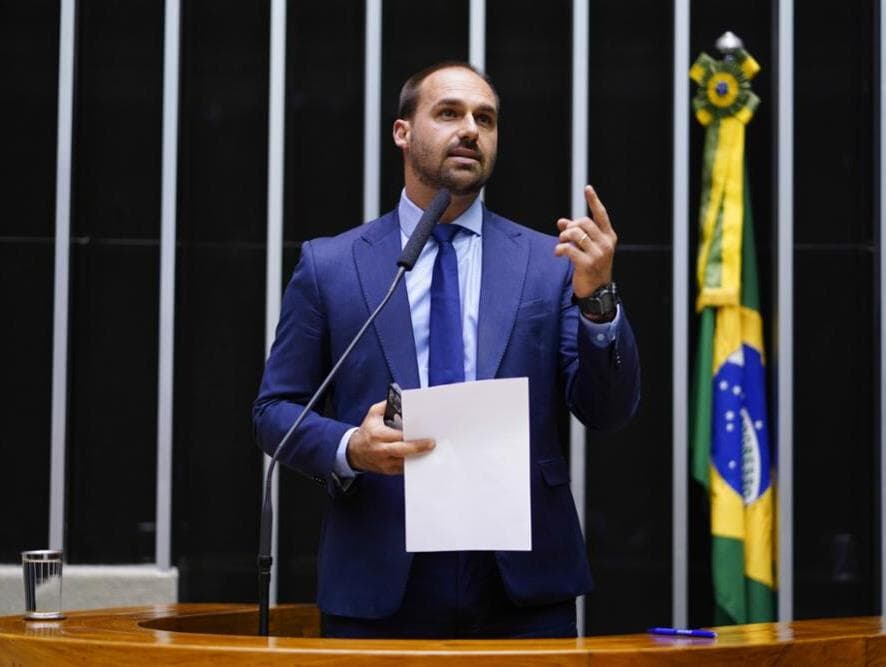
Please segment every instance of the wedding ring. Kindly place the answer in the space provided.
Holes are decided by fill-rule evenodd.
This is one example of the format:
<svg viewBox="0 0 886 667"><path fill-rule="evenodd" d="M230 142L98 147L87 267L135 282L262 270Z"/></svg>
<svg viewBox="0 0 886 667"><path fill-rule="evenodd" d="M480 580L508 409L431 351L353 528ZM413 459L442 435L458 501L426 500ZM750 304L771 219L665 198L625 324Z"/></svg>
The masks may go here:
<svg viewBox="0 0 886 667"><path fill-rule="evenodd" d="M582 238L578 241L577 245L581 248L583 249L583 243L590 238L587 234L584 234Z"/></svg>

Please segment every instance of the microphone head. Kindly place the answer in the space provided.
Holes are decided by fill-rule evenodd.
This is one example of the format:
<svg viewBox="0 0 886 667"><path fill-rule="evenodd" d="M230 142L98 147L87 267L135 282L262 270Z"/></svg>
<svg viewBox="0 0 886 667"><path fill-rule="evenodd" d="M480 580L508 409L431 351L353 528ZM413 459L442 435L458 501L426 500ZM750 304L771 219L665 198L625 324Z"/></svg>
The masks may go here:
<svg viewBox="0 0 886 667"><path fill-rule="evenodd" d="M451 194L447 188L441 188L424 211L421 217L402 252L396 264L403 267L408 271L412 269L434 228L448 207L451 201Z"/></svg>
<svg viewBox="0 0 886 667"><path fill-rule="evenodd" d="M432 200L424 212L422 218L428 217L433 219L435 224L437 223L451 202L451 192L446 188L440 188L437 192Z"/></svg>

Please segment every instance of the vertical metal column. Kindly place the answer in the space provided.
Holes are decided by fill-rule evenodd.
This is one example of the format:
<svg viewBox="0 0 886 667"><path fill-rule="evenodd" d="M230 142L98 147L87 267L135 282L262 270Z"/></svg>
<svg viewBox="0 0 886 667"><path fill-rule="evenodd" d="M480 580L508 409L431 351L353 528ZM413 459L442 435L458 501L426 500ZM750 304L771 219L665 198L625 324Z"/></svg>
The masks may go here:
<svg viewBox="0 0 886 667"><path fill-rule="evenodd" d="M686 627L688 618L688 532L687 525L688 503L688 428L687 420L688 390L688 321L689 211L688 207L689 131L689 40L690 0L674 0L674 37L673 70L674 87L673 110L672 293L672 503L672 624L676 627Z"/></svg>
<svg viewBox="0 0 886 667"><path fill-rule="evenodd" d="M886 406L886 309L883 305L883 300L886 293L886 229L886 207L883 202L886 191L886 146L883 141L886 134L886 50L883 45L883 39L886 34L886 14L881 0L877 5L879 23L877 37L879 76L879 94L877 102L879 117L879 148L878 161L879 189L875 198L879 214L879 255L880 287L879 292L880 314L880 483L880 582L880 614L886 614L886 493L883 488L886 483Z"/></svg>
<svg viewBox="0 0 886 667"><path fill-rule="evenodd" d="M173 375L175 299L177 167L179 66L180 42L180 0L166 0L164 23L163 123L162 134L160 276L160 315L159 330L156 519L155 559L159 569L168 569L171 565L171 506L172 484L173 398Z"/></svg>
<svg viewBox="0 0 886 667"><path fill-rule="evenodd" d="M587 216L587 205L584 195L584 188L588 181L588 151L589 29L589 0L573 0L572 109L571 186L570 190L572 218ZM574 416L570 416L570 465L571 487L583 533L585 528L586 480L586 429ZM580 636L586 632L584 595L577 600L577 627Z"/></svg>
<svg viewBox="0 0 886 667"><path fill-rule="evenodd" d="M382 30L382 0L366 0L365 49L364 161L364 200L363 213L364 221L369 221L378 217L379 211L380 167L381 70L382 48L381 40Z"/></svg>
<svg viewBox="0 0 886 667"><path fill-rule="evenodd" d="M469 63L481 71L485 71L486 31L486 0L470 0L469 9Z"/></svg>
<svg viewBox="0 0 886 667"><path fill-rule="evenodd" d="M470 0L469 9L469 62L480 71L485 72L486 32L486 0ZM481 200L485 200L485 185L479 195Z"/></svg>
<svg viewBox="0 0 886 667"><path fill-rule="evenodd" d="M780 621L792 620L793 616L793 355L793 91L793 29L793 0L778 0L778 67L777 218L778 230L777 253L777 411L778 415L776 440L777 444L778 550L778 613Z"/></svg>
<svg viewBox="0 0 886 667"><path fill-rule="evenodd" d="M270 43L269 106L267 218L266 289L265 352L266 357L270 352L281 307L284 184L285 148L286 41L286 0L271 0ZM279 469L275 468L272 481L272 503L278 510L273 517L271 554L274 558L271 572L270 605L276 604L279 587L279 556L278 552L279 510ZM264 475L266 476L272 457L264 456Z"/></svg>
<svg viewBox="0 0 886 667"><path fill-rule="evenodd" d="M56 193L54 280L53 340L51 408L50 496L49 509L49 546L53 549L63 549L64 543L67 394L69 292L71 167L72 153L73 99L77 0L62 0L60 9L57 138Z"/></svg>

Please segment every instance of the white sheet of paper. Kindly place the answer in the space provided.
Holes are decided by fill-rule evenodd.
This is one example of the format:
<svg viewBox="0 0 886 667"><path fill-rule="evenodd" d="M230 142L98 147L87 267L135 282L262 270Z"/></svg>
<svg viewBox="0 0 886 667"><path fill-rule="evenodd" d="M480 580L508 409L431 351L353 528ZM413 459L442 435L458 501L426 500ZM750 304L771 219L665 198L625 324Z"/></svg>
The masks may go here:
<svg viewBox="0 0 886 667"><path fill-rule="evenodd" d="M428 453L407 458L404 465L406 550L410 552L465 550L531 550L528 377L479 381L402 391L403 430L405 439L434 438L437 447Z"/></svg>

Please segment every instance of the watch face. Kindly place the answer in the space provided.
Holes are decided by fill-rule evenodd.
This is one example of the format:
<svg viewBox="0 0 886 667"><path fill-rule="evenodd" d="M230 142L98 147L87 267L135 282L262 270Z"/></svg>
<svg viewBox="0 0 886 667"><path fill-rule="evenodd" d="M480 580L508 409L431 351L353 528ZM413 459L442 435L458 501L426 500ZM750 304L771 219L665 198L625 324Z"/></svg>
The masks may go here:
<svg viewBox="0 0 886 667"><path fill-rule="evenodd" d="M615 283L612 283L599 288L590 296L580 299L576 298L573 294L573 302L577 304L582 312L587 315L599 316L612 314L616 311L618 301Z"/></svg>
<svg viewBox="0 0 886 667"><path fill-rule="evenodd" d="M611 313L614 309L612 294L607 292L596 299L597 309L597 314L601 315Z"/></svg>

